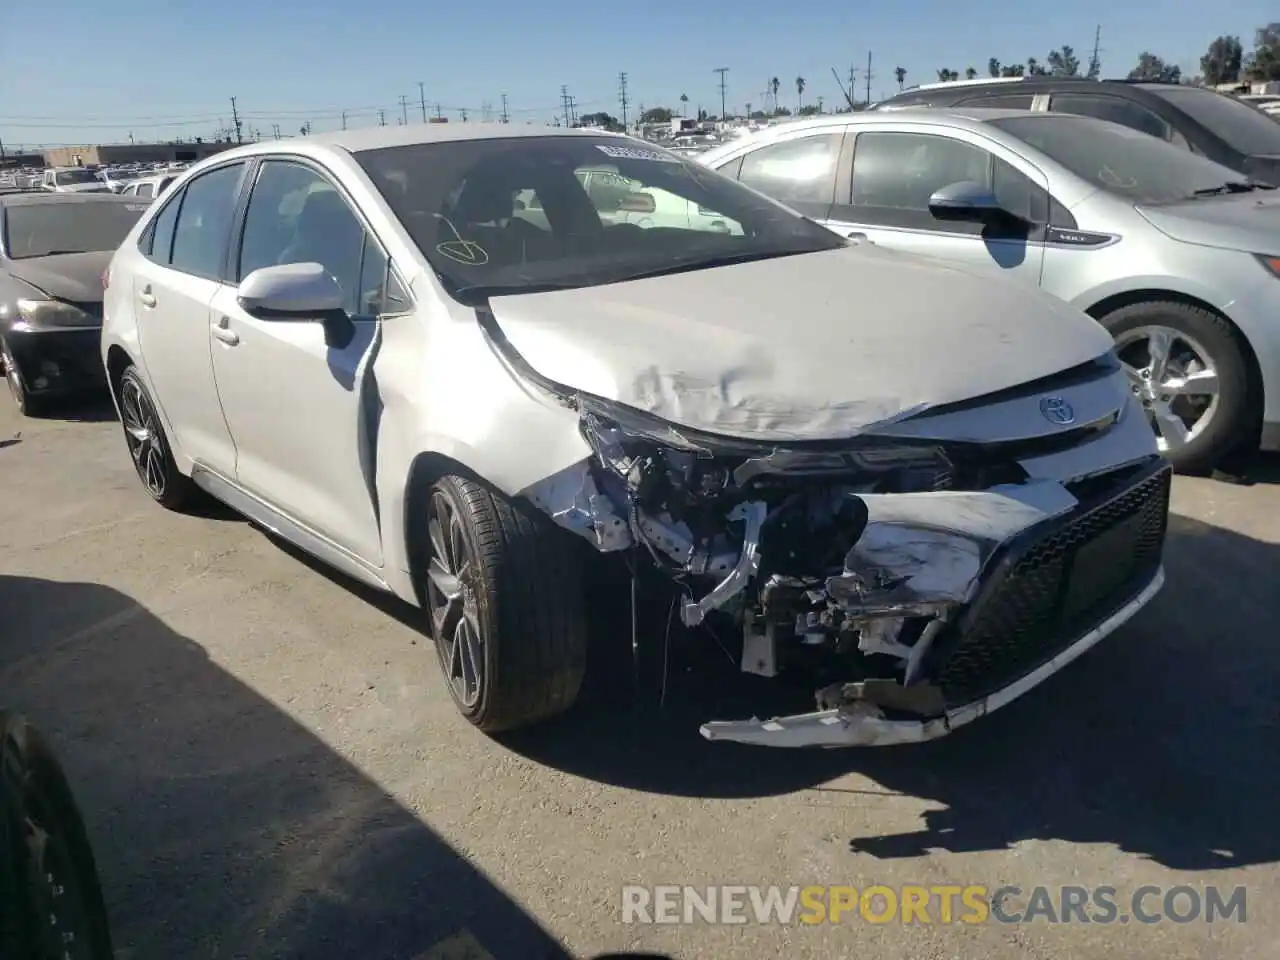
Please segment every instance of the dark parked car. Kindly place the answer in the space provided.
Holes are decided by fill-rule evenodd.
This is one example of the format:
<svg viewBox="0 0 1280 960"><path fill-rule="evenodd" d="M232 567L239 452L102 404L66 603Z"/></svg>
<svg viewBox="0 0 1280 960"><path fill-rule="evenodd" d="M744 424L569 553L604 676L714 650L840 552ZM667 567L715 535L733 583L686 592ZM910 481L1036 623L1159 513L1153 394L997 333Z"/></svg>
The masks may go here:
<svg viewBox="0 0 1280 960"><path fill-rule="evenodd" d="M33 416L47 397L90 389L105 383L99 349L103 291L102 276L114 252L148 204L106 193L16 193L0 196L0 359L10 391L21 412Z"/></svg>
<svg viewBox="0 0 1280 960"><path fill-rule="evenodd" d="M872 109L879 110L910 106L953 107L985 107L1060 112L1095 117L1145 132L1204 156L1255 179L1280 186L1280 124L1257 107L1241 99L1204 88L1176 84L1119 80L1091 81L1080 78L1037 76L1018 78L998 78L930 84L907 90L875 105Z"/></svg>

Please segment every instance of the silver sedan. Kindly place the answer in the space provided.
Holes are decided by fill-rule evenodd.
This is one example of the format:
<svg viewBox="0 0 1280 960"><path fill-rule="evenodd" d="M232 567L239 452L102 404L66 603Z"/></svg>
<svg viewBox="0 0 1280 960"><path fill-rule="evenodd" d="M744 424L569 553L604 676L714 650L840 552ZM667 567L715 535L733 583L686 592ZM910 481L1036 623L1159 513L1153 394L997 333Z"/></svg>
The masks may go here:
<svg viewBox="0 0 1280 960"><path fill-rule="evenodd" d="M1164 454L1185 472L1202 472L1260 436L1263 449L1280 449L1280 194L1216 163L1127 128L1090 118L1009 110L912 110L831 116L786 125L708 152L697 159L845 234L884 246L953 261L1023 279L1087 311L1111 331Z"/></svg>

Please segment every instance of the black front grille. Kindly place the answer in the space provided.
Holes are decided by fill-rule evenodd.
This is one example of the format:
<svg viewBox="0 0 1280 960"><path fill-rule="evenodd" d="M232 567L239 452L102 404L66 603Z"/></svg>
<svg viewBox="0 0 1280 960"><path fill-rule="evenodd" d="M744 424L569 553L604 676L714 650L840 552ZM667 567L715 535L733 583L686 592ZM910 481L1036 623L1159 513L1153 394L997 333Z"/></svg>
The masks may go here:
<svg viewBox="0 0 1280 960"><path fill-rule="evenodd" d="M94 319L100 322L103 316L103 305L102 301L79 301L65 300L64 302L79 309Z"/></svg>
<svg viewBox="0 0 1280 960"><path fill-rule="evenodd" d="M1046 526L1024 545L1015 545L994 579L936 649L932 672L949 705L963 704L1001 689L1057 654L1124 604L1148 582L1160 564L1167 523L1171 470L1165 464L1131 485Z"/></svg>

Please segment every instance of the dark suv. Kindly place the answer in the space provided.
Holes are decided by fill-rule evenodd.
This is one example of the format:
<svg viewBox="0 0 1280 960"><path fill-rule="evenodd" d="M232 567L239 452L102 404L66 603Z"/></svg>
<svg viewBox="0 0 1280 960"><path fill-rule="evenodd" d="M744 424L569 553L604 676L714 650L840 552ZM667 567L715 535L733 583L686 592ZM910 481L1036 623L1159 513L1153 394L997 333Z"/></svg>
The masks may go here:
<svg viewBox="0 0 1280 960"><path fill-rule="evenodd" d="M928 84L907 90L875 105L872 109L880 110L911 106L952 107L991 107L1072 113L1115 122L1153 135L1207 157L1258 180L1280 185L1280 122L1243 100L1204 88L1168 83L1034 76Z"/></svg>

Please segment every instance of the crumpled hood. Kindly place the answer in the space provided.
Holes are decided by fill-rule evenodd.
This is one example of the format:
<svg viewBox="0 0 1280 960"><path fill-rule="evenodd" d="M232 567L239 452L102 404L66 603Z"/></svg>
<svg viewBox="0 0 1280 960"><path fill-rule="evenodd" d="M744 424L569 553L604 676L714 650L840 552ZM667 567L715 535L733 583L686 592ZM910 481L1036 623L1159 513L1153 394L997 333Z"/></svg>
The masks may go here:
<svg viewBox="0 0 1280 960"><path fill-rule="evenodd" d="M539 374L564 385L636 408L676 424L738 438L772 441L842 438L938 405L966 400L1056 373L1106 354L1113 345L1108 333L1086 314L1023 283L867 245L574 290L493 298L490 309L509 342Z"/></svg>
<svg viewBox="0 0 1280 960"><path fill-rule="evenodd" d="M8 265L10 274L56 299L83 302L99 302L103 299L102 277L115 251L95 251L89 252L10 261Z"/></svg>
<svg viewBox="0 0 1280 960"><path fill-rule="evenodd" d="M1280 189L1219 197L1213 197L1168 205L1138 206L1137 211L1160 231L1176 240L1205 246L1267 254L1280 254Z"/></svg>

